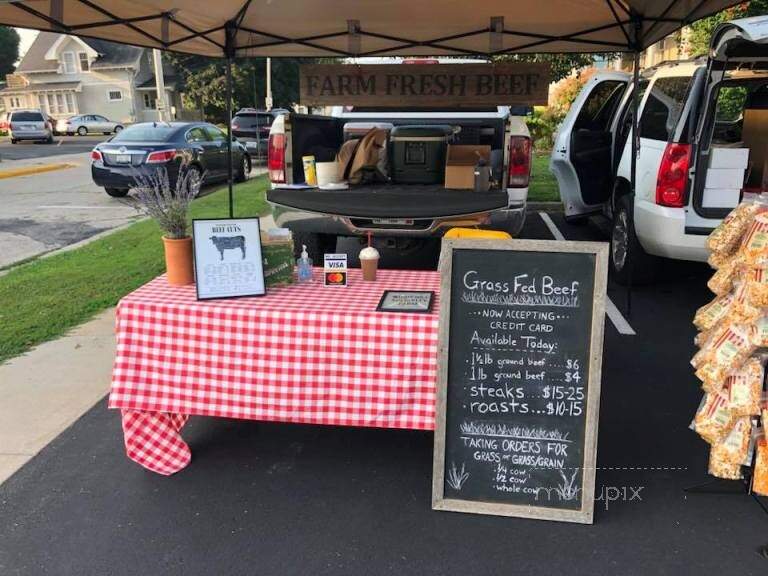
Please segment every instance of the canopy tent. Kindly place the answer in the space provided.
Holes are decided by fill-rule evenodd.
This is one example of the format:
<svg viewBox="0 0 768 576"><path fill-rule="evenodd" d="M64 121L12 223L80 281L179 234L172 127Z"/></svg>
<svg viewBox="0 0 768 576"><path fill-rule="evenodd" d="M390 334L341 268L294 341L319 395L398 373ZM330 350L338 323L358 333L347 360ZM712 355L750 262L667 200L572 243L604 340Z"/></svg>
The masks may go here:
<svg viewBox="0 0 768 576"><path fill-rule="evenodd" d="M0 24L69 33L143 46L209 56L274 56L289 57L494 55L516 52L601 52L636 51L644 49L684 25L736 3L732 0L551 0L516 2L508 0L448 0L442 1L382 0L218 0L212 3L193 0L0 0Z"/></svg>
<svg viewBox="0 0 768 576"><path fill-rule="evenodd" d="M167 50L227 59L227 116L229 139L229 215L233 215L231 132L232 60L236 57L322 57L478 55L488 57L514 53L634 52L633 135L637 135L639 52L687 24L739 3L731 0L553 0L515 2L511 0L384 0L217 0L213 2L185 0L0 0L0 24L59 32ZM637 138L633 137L631 188L635 190Z"/></svg>

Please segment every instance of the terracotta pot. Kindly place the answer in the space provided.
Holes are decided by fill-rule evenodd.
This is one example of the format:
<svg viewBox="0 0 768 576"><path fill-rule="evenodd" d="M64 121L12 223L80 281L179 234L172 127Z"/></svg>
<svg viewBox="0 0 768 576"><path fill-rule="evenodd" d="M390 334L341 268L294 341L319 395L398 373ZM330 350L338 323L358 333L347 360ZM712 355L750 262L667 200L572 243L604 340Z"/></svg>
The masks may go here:
<svg viewBox="0 0 768 576"><path fill-rule="evenodd" d="M167 275L167 280L170 285L187 285L194 283L193 255L192 238L174 239L163 237L164 244Z"/></svg>

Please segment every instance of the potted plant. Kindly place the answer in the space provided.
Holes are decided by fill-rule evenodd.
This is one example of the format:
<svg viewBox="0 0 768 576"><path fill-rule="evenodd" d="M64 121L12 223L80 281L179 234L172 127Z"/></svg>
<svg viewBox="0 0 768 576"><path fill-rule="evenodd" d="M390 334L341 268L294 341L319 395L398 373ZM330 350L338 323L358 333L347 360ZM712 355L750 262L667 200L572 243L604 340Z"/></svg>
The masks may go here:
<svg viewBox="0 0 768 576"><path fill-rule="evenodd" d="M134 196L137 210L155 219L163 233L164 248L168 283L172 285L186 285L194 282L193 256L192 238L189 234L189 205L195 197L196 187L189 184L189 173L182 164L174 188L170 184L168 174L165 168L147 171L136 171L135 176L136 186Z"/></svg>

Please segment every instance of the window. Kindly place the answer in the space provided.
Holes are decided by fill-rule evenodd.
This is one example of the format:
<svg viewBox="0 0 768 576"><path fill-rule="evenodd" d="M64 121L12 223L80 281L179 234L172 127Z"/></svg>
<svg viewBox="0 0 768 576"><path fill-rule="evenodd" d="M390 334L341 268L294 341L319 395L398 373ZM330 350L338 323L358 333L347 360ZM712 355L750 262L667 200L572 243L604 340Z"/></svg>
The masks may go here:
<svg viewBox="0 0 768 576"><path fill-rule="evenodd" d="M661 78L654 82L647 100L644 106L640 120L640 137L663 141L669 141L673 134L681 114L691 77L667 77Z"/></svg>
<svg viewBox="0 0 768 576"><path fill-rule="evenodd" d="M121 90L109 90L107 93L107 100L110 102L122 101L123 97L122 92Z"/></svg>
<svg viewBox="0 0 768 576"><path fill-rule="evenodd" d="M22 103L20 97L11 97L10 100L10 107L15 109L22 108Z"/></svg>
<svg viewBox="0 0 768 576"><path fill-rule="evenodd" d="M574 125L574 130L604 131L608 129L608 125L612 119L621 98L627 86L626 82L616 81L602 81L594 88L584 103Z"/></svg>
<svg viewBox="0 0 768 576"><path fill-rule="evenodd" d="M57 107L60 113L68 112L67 111L64 104L64 98L62 93L57 93L56 96Z"/></svg>
<svg viewBox="0 0 768 576"><path fill-rule="evenodd" d="M42 94L38 94L38 107L42 110L48 112L47 103L45 96Z"/></svg>
<svg viewBox="0 0 768 576"><path fill-rule="evenodd" d="M209 141L205 131L199 127L195 127L190 130L187 134L186 138L187 142L193 143L196 142L204 142Z"/></svg>
<svg viewBox="0 0 768 576"><path fill-rule="evenodd" d="M87 53L83 52L79 52L78 55L81 72L88 72L90 69L90 65Z"/></svg>
<svg viewBox="0 0 768 576"><path fill-rule="evenodd" d="M54 95L50 93L46 95L47 99L48 106L48 110L50 114L57 114L59 111L57 107L56 102Z"/></svg>
<svg viewBox="0 0 768 576"><path fill-rule="evenodd" d="M71 113L75 113L76 109L74 100L74 96L71 92L67 92L65 95L66 98L67 112Z"/></svg>
<svg viewBox="0 0 768 576"><path fill-rule="evenodd" d="M212 141L217 142L226 141L227 139L226 135L222 131L217 128L213 126L205 126L205 130Z"/></svg>
<svg viewBox="0 0 768 576"><path fill-rule="evenodd" d="M143 97L144 108L153 110L156 109L156 94L153 92L144 92Z"/></svg>
<svg viewBox="0 0 768 576"><path fill-rule="evenodd" d="M116 134L109 142L165 142L169 141L175 132L180 129L176 126L171 126L164 124L147 123L145 124L139 124L127 127Z"/></svg>
<svg viewBox="0 0 768 576"><path fill-rule="evenodd" d="M62 52L62 65L64 74L73 74L76 72L75 63L75 57L73 52Z"/></svg>
<svg viewBox="0 0 768 576"><path fill-rule="evenodd" d="M39 122L44 121L44 117L41 113L29 111L30 112L14 112L11 116L11 121L20 122Z"/></svg>

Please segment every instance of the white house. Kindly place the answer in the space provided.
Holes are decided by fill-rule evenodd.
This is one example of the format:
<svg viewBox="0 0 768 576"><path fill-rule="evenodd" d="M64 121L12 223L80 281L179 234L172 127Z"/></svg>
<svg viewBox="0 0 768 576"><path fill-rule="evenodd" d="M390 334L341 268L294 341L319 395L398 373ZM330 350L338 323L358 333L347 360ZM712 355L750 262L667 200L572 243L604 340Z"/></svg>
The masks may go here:
<svg viewBox="0 0 768 576"><path fill-rule="evenodd" d="M7 76L7 87L0 91L6 111L29 108L42 109L54 118L58 118L87 113L103 115L112 120L126 123L157 120L156 94L151 50L143 48L49 32L40 32L21 61L15 73ZM164 75L167 98L175 118L181 118L183 113L180 94L177 89L177 80L166 63Z"/></svg>

